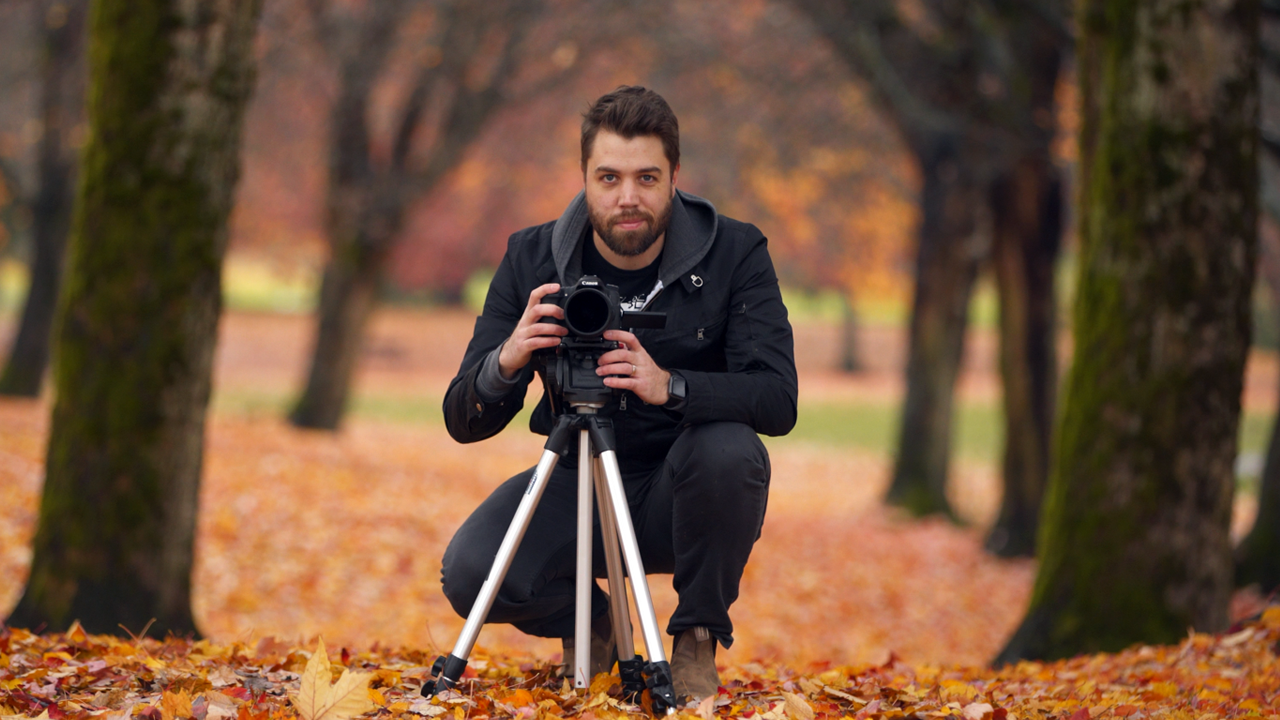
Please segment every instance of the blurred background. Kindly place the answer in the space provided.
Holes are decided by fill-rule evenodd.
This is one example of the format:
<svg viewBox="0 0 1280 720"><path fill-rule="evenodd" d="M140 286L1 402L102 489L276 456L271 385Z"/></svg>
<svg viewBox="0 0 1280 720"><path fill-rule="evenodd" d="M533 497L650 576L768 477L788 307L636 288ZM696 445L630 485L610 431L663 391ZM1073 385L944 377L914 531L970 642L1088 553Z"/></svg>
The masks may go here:
<svg viewBox="0 0 1280 720"><path fill-rule="evenodd" d="M666 96L682 123L682 189L710 199L722 213L757 224L768 238L795 331L802 390L799 423L788 437L767 440L775 461L770 516L744 585L734 657L883 662L891 652L922 662L983 662L1001 646L1024 609L1032 578L1037 494L1009 499L1011 485L1043 486L1057 379L1069 362L1075 247L1073 221L1077 118L1071 14L1068 4L869 2L861 10L818 0L539 0L265 0L257 42L258 76L244 131L243 166L231 227L198 538L194 604L202 629L216 639L319 633L336 642L450 644L460 625L436 590L439 553L459 522L500 480L535 461L540 444L519 420L483 448L458 448L444 434L439 408L510 232L556 218L581 185L577 126L590 101L622 84L643 84ZM7 0L0 4L0 359L0 611L16 603L29 564L48 420L47 341L84 127L85 1ZM1276 404L1280 233L1266 212L1240 434L1235 535L1249 531ZM497 628L481 637L495 647L546 654L559 648ZM1264 132L1275 102L1273 65L1263 64ZM1264 160L1264 209L1280 211L1269 155ZM656 583L660 612L675 601Z"/></svg>

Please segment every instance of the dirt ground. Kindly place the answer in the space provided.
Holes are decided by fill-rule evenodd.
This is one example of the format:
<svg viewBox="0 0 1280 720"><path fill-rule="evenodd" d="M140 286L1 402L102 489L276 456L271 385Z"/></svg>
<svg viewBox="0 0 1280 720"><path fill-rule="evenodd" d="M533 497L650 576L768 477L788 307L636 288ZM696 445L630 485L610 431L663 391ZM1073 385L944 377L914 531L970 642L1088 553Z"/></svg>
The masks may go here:
<svg viewBox="0 0 1280 720"><path fill-rule="evenodd" d="M454 530L495 485L538 459L542 439L515 428L475 446L459 446L435 423L352 420L337 434L295 431L272 412L217 412L210 418L193 594L197 620L205 633L221 643L272 635L293 639L322 634L332 646L409 645L449 649L463 623L439 592L439 559ZM998 651L1022 615L1035 571L1032 561L998 561L981 552L982 523L993 516L998 498L994 469L980 464L958 462L953 483L956 505L979 524L961 528L940 521L906 522L878 504L888 479L889 459L882 454L800 443L771 444L774 471L768 516L733 610L737 642L721 656L725 662L880 662L894 653L911 663L982 664ZM376 318L359 372L357 392L375 395L439 397L455 371L473 319L460 311L387 310ZM29 567L48 418L47 401L0 400L0 613L15 604ZM216 392L230 395L288 395L302 379L311 329L302 316L231 313L224 319L216 364ZM902 332L868 327L861 337L869 371L854 378L831 372L836 336L829 326L797 325L797 358L801 371L801 400L889 401L901 397ZM978 331L971 342L960 390L963 398L997 399L993 337ZM526 637L502 626L484 628L479 643L495 650L557 656L559 641ZM1260 354L1251 362L1245 404L1260 411L1274 404L1277 368L1274 356ZM676 605L669 576L650 577L661 624ZM0 348L13 328L0 323Z"/></svg>

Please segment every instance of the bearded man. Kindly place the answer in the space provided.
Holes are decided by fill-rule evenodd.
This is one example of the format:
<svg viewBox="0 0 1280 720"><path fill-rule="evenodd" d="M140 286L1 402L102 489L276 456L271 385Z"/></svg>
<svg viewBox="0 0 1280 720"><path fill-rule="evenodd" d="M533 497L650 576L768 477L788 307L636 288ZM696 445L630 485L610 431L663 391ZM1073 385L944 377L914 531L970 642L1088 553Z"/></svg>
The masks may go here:
<svg viewBox="0 0 1280 720"><path fill-rule="evenodd" d="M493 280L471 341L443 402L447 429L458 442L474 442L498 434L523 406L535 352L555 348L568 330L547 318L563 319L563 310L543 298L589 274L618 287L624 309L665 312L665 329L605 332L619 347L600 356L596 371L618 399L599 412L614 422L617 456L645 572L671 573L679 601L666 629L674 638L670 662L675 691L686 702L717 694L716 648L734 642L729 610L765 515L770 474L769 456L757 434L784 435L794 426L798 407L792 332L763 234L754 226L719 215L709 201L675 189L680 168L678 122L663 97L642 87L623 87L600 98L584 115L580 145L584 187L558 220L514 233ZM557 464L487 618L537 636L563 639L565 667L572 668L575 596L577 456L571 452ZM469 614L532 475L532 468L501 484L460 527L447 549L442 564L442 588L457 613ZM610 671L616 657L607 595L593 583L591 673ZM554 425L553 407L545 391L530 420L531 430L546 435ZM605 574L599 531L595 533L596 578Z"/></svg>

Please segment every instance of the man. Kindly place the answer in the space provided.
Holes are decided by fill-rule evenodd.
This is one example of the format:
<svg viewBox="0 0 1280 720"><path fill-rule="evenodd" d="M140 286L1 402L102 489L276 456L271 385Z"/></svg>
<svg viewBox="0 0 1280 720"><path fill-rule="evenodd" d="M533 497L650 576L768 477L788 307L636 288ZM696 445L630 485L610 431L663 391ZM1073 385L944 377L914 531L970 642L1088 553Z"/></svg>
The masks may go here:
<svg viewBox="0 0 1280 720"><path fill-rule="evenodd" d="M797 389L792 333L763 235L753 226L718 215L708 201L676 190L679 167L678 121L658 93L639 87L623 87L600 98L584 116L580 146L585 187L557 221L516 232L497 271L458 374L450 384L443 406L448 432L461 443L482 440L500 432L522 407L536 352L557 347L567 330L545 318L563 319L563 310L542 298L590 274L619 287L624 307L667 313L663 330L608 331L605 337L622 345L600 356L597 372L618 397L599 413L613 420L623 482L646 572L671 573L680 600L666 631L675 636L670 662L677 695L692 701L717 693L716 648L733 642L728 608L736 599L743 570L764 518L770 474L768 455L757 434L781 435L790 431L796 419ZM576 541L576 452L557 464L487 619L510 624L531 635L564 639L566 667L572 667ZM468 615L531 476L532 468L501 485L462 525L446 550L442 571L443 590L457 612ZM592 673L609 671L616 655L605 592L593 588ZM555 421L545 391L529 422L535 432L547 434ZM599 532L595 535L596 577L605 575Z"/></svg>

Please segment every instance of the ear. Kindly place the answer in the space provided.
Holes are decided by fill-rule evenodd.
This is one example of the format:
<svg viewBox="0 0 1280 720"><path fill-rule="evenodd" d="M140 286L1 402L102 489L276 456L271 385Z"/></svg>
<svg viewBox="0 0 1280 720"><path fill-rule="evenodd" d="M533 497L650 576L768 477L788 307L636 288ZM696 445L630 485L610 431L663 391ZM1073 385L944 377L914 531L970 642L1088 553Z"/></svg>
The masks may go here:
<svg viewBox="0 0 1280 720"><path fill-rule="evenodd" d="M676 185L680 168L678 163L675 168L672 170L671 177L672 190L671 193L672 198L674 198L676 190Z"/></svg>

